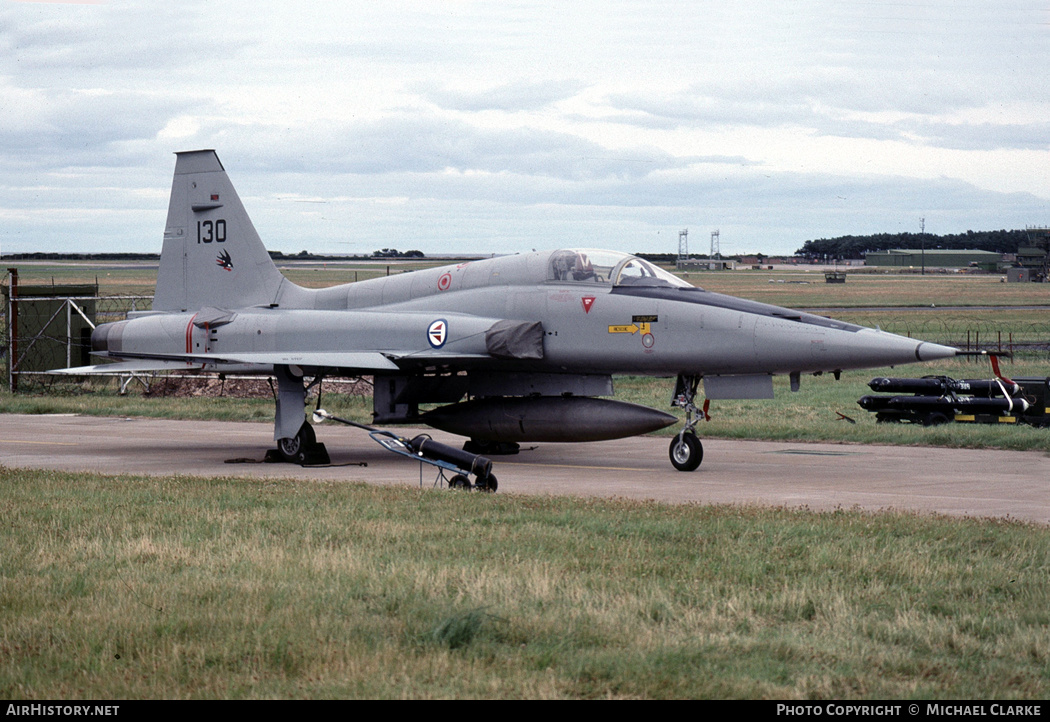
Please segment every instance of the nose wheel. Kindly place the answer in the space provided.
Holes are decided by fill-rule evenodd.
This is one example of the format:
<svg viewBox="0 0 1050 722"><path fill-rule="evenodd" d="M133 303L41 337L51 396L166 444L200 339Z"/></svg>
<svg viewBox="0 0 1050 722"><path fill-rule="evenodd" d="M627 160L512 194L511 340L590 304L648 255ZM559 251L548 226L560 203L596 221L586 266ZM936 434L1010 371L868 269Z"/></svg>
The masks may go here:
<svg viewBox="0 0 1050 722"><path fill-rule="evenodd" d="M691 431L684 430L672 439L669 449L669 457L672 464L678 471L693 471L699 467L703 458L703 447L697 436Z"/></svg>
<svg viewBox="0 0 1050 722"><path fill-rule="evenodd" d="M709 402L705 402L703 408L696 406L695 401L701 377L681 374L677 378L675 391L672 400L672 406L684 408L686 415L685 427L672 439L669 449L669 457L672 464L678 471L695 471L700 465L703 458L703 447L695 432L695 427L700 420L710 420L707 411Z"/></svg>

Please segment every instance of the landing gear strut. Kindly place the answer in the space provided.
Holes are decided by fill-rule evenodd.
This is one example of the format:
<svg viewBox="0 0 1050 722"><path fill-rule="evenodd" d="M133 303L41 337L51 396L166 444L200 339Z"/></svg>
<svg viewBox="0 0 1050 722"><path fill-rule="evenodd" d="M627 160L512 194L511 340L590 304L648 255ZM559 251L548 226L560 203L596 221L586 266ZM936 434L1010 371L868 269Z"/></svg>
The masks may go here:
<svg viewBox="0 0 1050 722"><path fill-rule="evenodd" d="M303 420L303 410L306 392L302 369L292 366L277 365L274 369L278 387L275 396L276 406L274 439L278 448L267 453L267 459L271 461L283 461L292 463L317 465L331 463L324 444L317 442L315 433L309 422ZM315 378L312 385L320 382L320 378Z"/></svg>
<svg viewBox="0 0 1050 722"><path fill-rule="evenodd" d="M684 408L686 413L686 424L677 436L672 439L669 449L669 457L672 464L678 471L693 471L699 467L703 458L703 447L695 431L696 424L701 420L708 419L706 401L703 408L696 407L695 400L701 377L681 374L677 378L675 390L671 405Z"/></svg>

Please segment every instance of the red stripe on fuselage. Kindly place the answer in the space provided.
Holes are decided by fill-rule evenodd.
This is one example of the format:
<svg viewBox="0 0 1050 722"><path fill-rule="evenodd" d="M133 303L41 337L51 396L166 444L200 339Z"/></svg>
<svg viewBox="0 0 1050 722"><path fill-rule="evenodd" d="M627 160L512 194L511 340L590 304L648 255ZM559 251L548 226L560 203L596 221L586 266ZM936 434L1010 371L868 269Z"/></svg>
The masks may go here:
<svg viewBox="0 0 1050 722"><path fill-rule="evenodd" d="M187 325L186 332L186 353L188 354L192 353L192 332L193 322L198 314L194 314Z"/></svg>

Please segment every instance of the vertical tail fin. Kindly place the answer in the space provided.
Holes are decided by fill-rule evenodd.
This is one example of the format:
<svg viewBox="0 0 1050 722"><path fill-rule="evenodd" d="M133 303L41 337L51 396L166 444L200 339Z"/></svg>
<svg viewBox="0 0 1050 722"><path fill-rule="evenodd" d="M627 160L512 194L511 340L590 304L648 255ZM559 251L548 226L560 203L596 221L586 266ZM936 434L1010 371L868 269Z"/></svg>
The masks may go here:
<svg viewBox="0 0 1050 722"><path fill-rule="evenodd" d="M273 263L215 152L211 149L178 153L168 211L153 309L163 311L185 311L210 306L228 309L276 303L282 285L288 283Z"/></svg>

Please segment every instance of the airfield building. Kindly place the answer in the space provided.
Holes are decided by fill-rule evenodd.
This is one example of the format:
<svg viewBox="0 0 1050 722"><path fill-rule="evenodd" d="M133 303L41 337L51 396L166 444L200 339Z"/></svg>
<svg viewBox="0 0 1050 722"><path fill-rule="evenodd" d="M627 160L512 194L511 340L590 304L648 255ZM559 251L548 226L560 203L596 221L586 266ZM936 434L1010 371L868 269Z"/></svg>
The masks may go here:
<svg viewBox="0 0 1050 722"><path fill-rule="evenodd" d="M869 251L865 257L865 266L904 268L919 268L923 266L927 268L957 268L978 267L994 271L1002 259L1001 254L989 251L969 249L890 249L885 251Z"/></svg>

